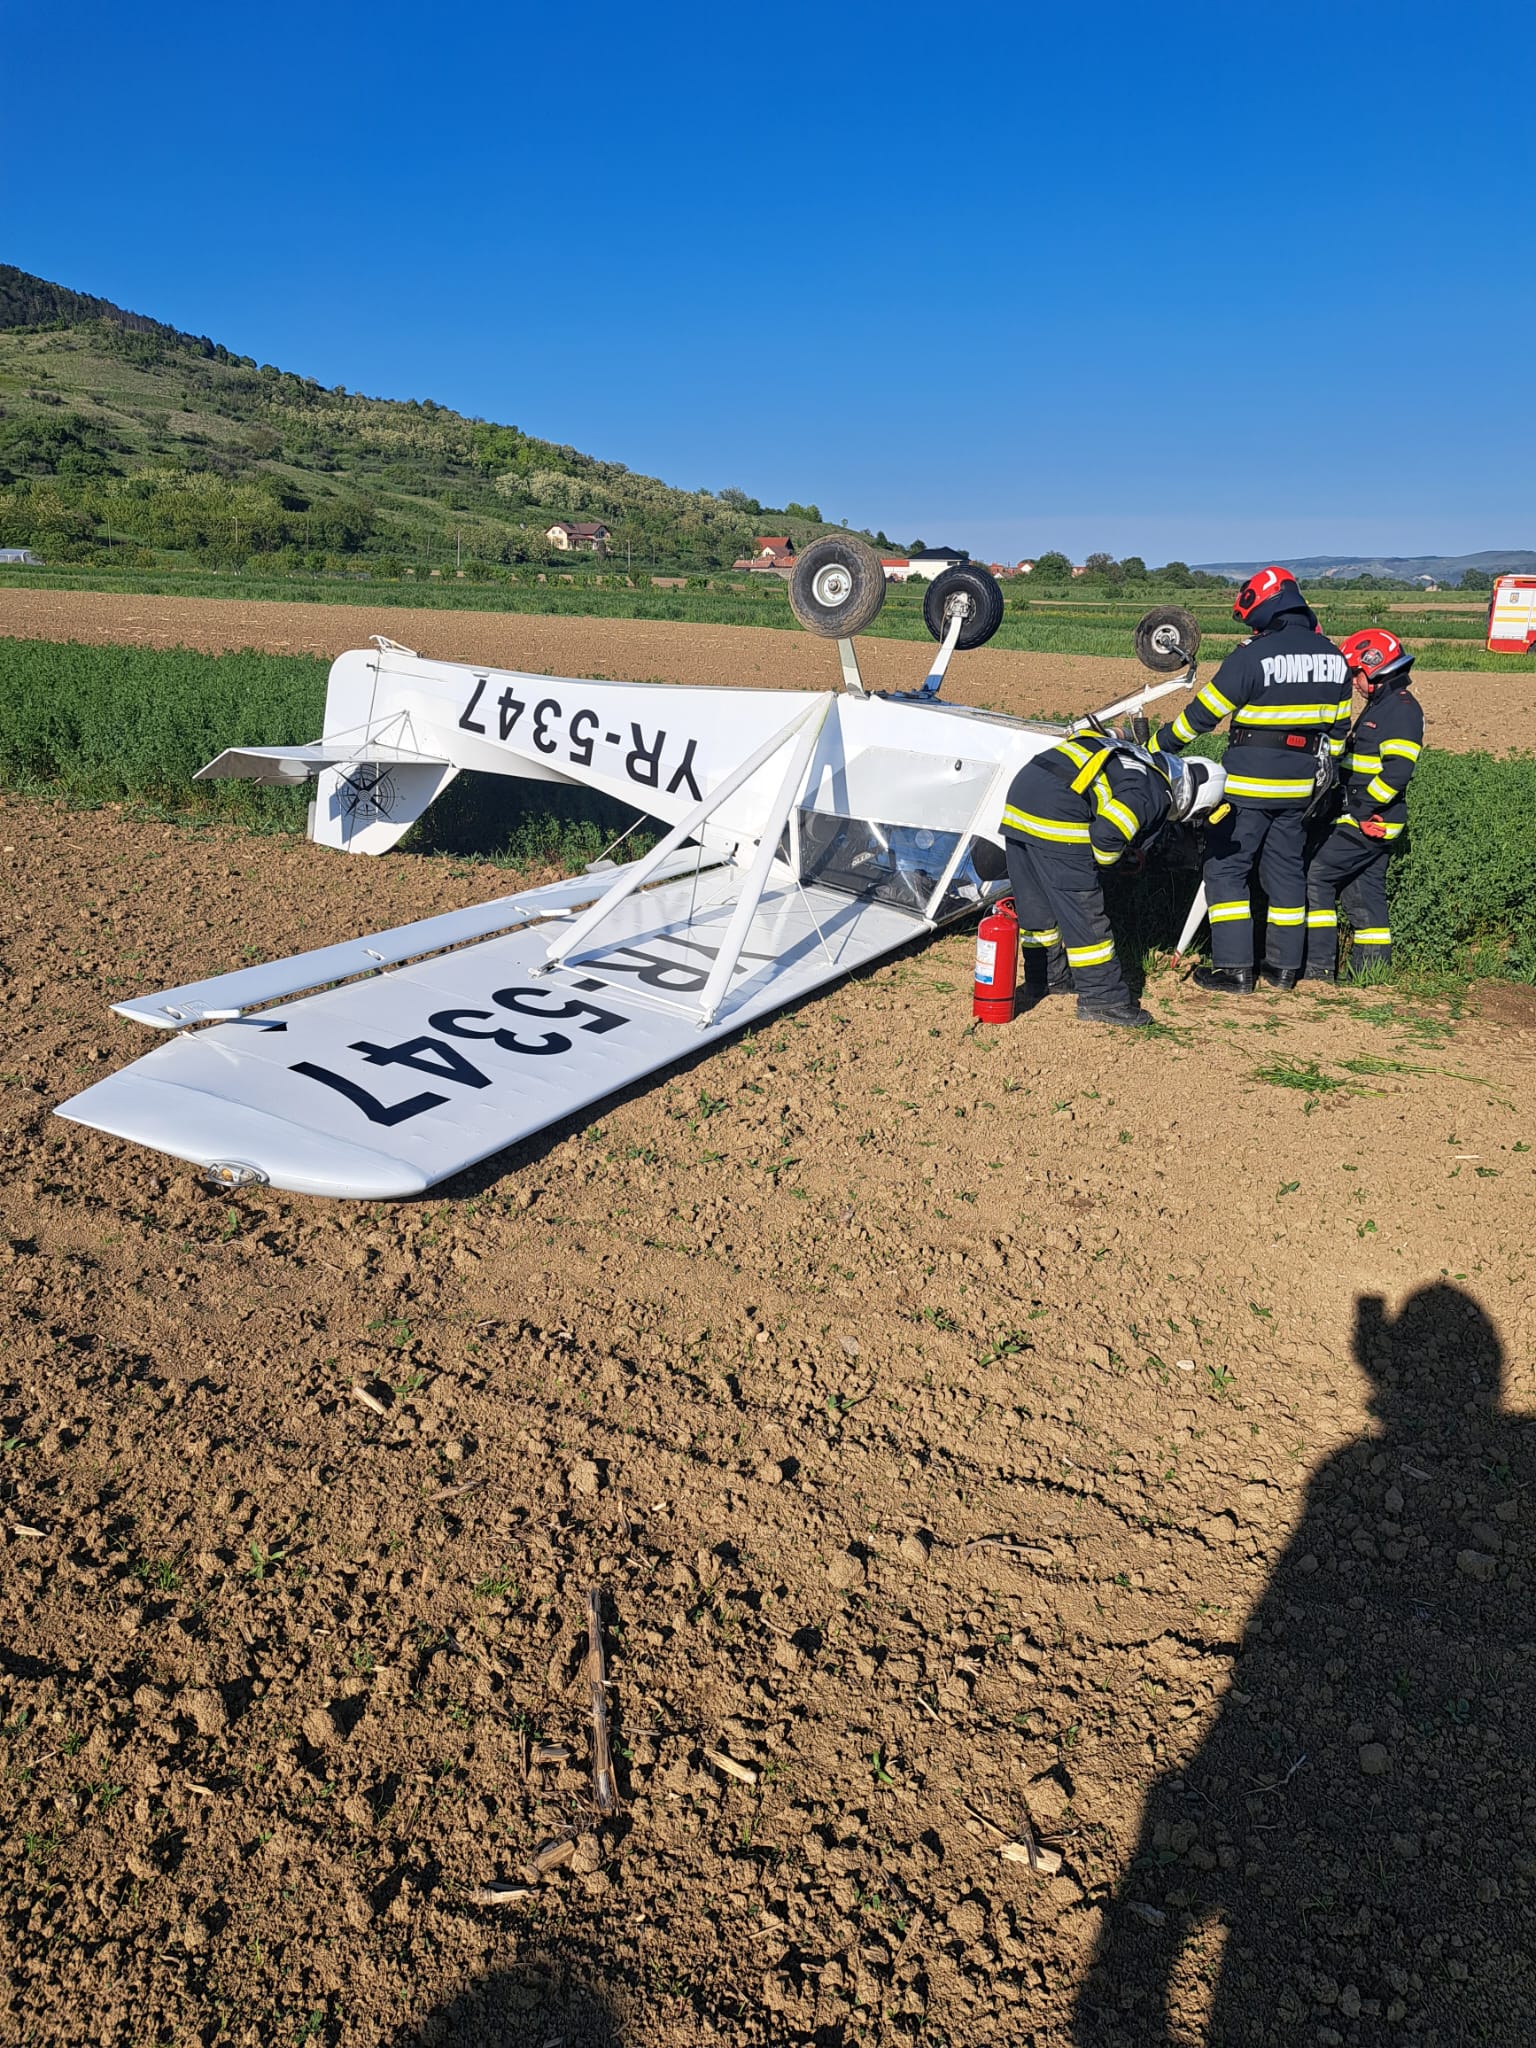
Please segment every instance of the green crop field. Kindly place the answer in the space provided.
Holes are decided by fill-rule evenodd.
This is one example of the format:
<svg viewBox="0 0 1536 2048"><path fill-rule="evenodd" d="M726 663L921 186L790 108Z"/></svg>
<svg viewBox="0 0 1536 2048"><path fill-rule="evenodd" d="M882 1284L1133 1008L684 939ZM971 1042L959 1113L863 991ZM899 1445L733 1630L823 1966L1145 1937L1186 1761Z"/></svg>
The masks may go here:
<svg viewBox="0 0 1536 2048"><path fill-rule="evenodd" d="M193 824L222 821L259 831L303 831L306 795L238 782L195 783L194 771L226 746L288 743L321 730L327 663L317 659L243 652L222 655L11 640L0 649L0 786L45 799L90 806L114 800ZM1392 864L1393 921L1401 964L1417 972L1536 979L1536 840L1527 823L1536 810L1536 757L1440 753L1430 749L1410 787L1410 839ZM520 866L576 868L637 820L635 813L586 791L563 791L497 777L465 775L448 790L407 841L414 850L472 854ZM1171 944L1192 885L1150 875L1145 882L1117 884L1117 919L1137 952ZM1219 737L1203 750L1220 754Z"/></svg>

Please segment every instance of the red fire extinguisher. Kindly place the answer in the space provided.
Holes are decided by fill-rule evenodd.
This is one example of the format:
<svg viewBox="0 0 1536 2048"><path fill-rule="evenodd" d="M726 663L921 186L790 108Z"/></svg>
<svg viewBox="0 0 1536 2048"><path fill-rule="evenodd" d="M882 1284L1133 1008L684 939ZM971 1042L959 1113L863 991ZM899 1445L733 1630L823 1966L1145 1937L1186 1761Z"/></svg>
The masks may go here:
<svg viewBox="0 0 1536 2048"><path fill-rule="evenodd" d="M973 996L973 1018L997 1025L1011 1020L1014 1013L1019 941L1019 926L1013 900L1005 897L983 918L978 929Z"/></svg>

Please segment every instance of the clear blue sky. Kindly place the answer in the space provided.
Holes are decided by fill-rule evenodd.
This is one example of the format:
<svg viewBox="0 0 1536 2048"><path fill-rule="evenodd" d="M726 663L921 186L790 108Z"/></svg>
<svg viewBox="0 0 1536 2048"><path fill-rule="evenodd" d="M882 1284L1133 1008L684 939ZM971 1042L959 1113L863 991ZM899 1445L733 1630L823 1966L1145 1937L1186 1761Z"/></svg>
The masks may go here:
<svg viewBox="0 0 1536 2048"><path fill-rule="evenodd" d="M825 515L1006 558L1051 546L1197 559L1536 546L1536 143L1528 6L1321 5L863 6L458 5L75 6L65 13L7 0L0 14L2 257L302 373L379 395L430 397L692 486L740 485L767 504L815 500Z"/></svg>

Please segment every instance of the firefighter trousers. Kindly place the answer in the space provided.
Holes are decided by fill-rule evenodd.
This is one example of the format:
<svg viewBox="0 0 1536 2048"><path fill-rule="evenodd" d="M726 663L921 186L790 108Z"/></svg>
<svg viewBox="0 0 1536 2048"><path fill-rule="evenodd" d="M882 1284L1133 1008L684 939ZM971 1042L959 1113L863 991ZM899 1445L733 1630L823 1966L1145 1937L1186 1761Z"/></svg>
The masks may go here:
<svg viewBox="0 0 1536 2048"><path fill-rule="evenodd" d="M1303 959L1306 915L1305 805L1270 808L1237 805L1207 831L1204 880L1211 931L1212 962L1217 968L1252 968L1254 964L1254 930L1249 887L1256 869L1268 903L1264 958L1273 968L1300 968Z"/></svg>
<svg viewBox="0 0 1536 2048"><path fill-rule="evenodd" d="M1060 983L1069 967L1081 1015L1127 1005L1131 1000L1116 954L1102 890L1090 847L1009 836L1005 840L1010 884L1020 925L1025 992L1040 993L1049 985Z"/></svg>
<svg viewBox="0 0 1536 2048"><path fill-rule="evenodd" d="M1339 826L1328 837L1307 870L1306 972L1330 977L1336 972L1339 901L1354 930L1349 969L1355 975L1370 967L1391 965L1391 938L1386 881L1392 847L1348 826Z"/></svg>

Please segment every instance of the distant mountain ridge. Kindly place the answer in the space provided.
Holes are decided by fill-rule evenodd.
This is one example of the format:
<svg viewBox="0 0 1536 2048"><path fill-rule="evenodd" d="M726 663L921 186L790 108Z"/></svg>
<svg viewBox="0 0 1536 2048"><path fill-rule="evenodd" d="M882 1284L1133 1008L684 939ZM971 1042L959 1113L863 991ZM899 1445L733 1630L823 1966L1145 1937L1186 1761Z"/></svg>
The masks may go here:
<svg viewBox="0 0 1536 2048"><path fill-rule="evenodd" d="M1503 573L1536 574L1536 550L1488 550L1459 556L1373 557L1330 555L1291 558L1287 563L1302 580L1346 580L1365 575L1394 577L1409 582L1427 576L1442 584L1458 585L1464 572L1476 569L1494 575ZM1195 565L1207 572L1240 581L1263 563L1256 560Z"/></svg>

